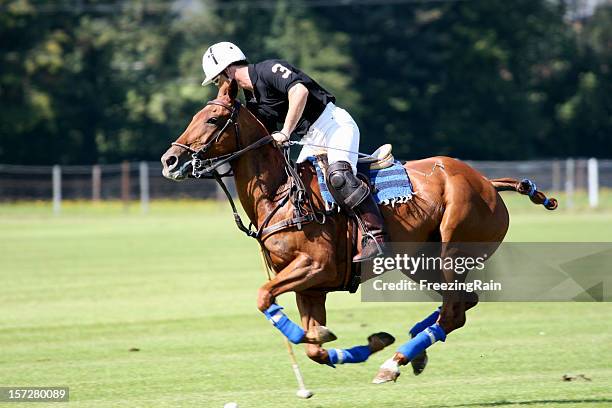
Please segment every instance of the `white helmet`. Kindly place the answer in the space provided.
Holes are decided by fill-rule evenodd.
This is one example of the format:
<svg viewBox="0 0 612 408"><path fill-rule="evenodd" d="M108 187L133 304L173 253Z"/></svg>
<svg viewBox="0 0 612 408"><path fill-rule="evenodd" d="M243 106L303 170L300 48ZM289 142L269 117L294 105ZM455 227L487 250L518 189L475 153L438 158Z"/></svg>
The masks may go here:
<svg viewBox="0 0 612 408"><path fill-rule="evenodd" d="M246 57L242 51L234 44L230 42L219 42L209 47L203 55L202 60L202 67L206 77L202 83L203 86L208 84L232 63L240 61L246 60Z"/></svg>

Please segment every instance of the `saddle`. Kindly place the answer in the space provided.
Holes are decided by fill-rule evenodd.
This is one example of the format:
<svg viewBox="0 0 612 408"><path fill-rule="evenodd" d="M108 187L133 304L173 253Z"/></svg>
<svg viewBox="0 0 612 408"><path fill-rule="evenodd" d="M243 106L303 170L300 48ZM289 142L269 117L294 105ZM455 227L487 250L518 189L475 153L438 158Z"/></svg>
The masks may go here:
<svg viewBox="0 0 612 408"><path fill-rule="evenodd" d="M362 157L358 159L358 167L362 167L364 165L368 165L368 168L372 170L377 170L386 168L391 167L394 163L395 159L392 153L392 144L384 144L378 148L368 157Z"/></svg>
<svg viewBox="0 0 612 408"><path fill-rule="evenodd" d="M395 160L392 151L392 144L384 144L377 148L370 156L360 157L357 164L358 172L367 173L367 170L379 170L393 166ZM316 156L326 169L327 165L327 156L324 150L315 151L315 158Z"/></svg>

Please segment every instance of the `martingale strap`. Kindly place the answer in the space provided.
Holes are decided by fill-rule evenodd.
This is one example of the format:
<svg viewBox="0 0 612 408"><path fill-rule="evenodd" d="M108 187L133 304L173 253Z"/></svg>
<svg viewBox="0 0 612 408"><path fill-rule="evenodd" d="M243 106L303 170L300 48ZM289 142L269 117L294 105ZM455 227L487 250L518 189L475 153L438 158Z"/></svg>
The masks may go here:
<svg viewBox="0 0 612 408"><path fill-rule="evenodd" d="M294 188L290 189L287 193L278 203L275 207L266 217L258 229L253 229L253 225L251 222L248 227L244 224L242 220L232 197L227 187L218 173L214 172L214 177L229 201L233 214L235 222L239 230L243 232L248 236L255 239L262 244L270 236L279 231L296 226L300 230L303 224L307 224L314 221L320 222L314 213L310 212L303 214L297 211L294 217L281 221L269 226L268 225L274 215L290 201ZM322 223L325 219L323 218Z"/></svg>
<svg viewBox="0 0 612 408"><path fill-rule="evenodd" d="M320 220L315 214L314 208L310 204L311 210L304 213L296 208L301 204L294 202L296 209L293 217L283 220L271 225L268 225L276 213L290 201L293 195L300 196L303 191L303 183L300 189L301 178L298 183L295 179L292 180L293 184L292 186L274 208L266 217L258 228L254 229L253 223L249 223L248 227L243 223L233 198L218 172L213 172L213 176L223 191L229 202L234 216L234 221L239 230L243 232L249 237L256 239L262 245L265 240L272 235L287 228L297 227L300 231L303 225L315 221L320 224L325 223L325 214ZM293 172L289 171L290 175Z"/></svg>
<svg viewBox="0 0 612 408"><path fill-rule="evenodd" d="M233 214L235 222L239 230L245 233L248 237L256 238L256 231L251 229L251 223L248 228L243 223L236 206L232 198L230 193L222 179L216 171L212 174L219 185L222 189L229 201Z"/></svg>

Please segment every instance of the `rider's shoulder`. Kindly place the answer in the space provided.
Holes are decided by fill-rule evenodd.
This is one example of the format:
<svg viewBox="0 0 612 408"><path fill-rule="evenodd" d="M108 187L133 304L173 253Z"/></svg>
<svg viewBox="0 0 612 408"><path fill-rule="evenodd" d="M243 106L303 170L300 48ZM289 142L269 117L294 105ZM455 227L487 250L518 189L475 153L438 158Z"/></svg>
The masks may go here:
<svg viewBox="0 0 612 408"><path fill-rule="evenodd" d="M290 63L285 60L281 59L268 59L264 60L254 64L255 68L259 70L272 70L275 66L280 65L287 68L294 68L294 66Z"/></svg>

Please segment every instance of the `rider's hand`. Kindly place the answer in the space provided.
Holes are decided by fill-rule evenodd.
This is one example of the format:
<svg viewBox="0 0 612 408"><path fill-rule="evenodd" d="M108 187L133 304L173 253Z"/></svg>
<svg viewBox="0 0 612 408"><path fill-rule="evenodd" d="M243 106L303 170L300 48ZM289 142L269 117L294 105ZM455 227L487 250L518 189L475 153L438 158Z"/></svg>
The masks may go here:
<svg viewBox="0 0 612 408"><path fill-rule="evenodd" d="M289 136L282 132L275 132L271 135L277 145L281 146L289 140Z"/></svg>

